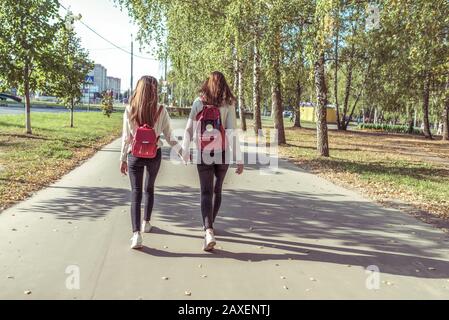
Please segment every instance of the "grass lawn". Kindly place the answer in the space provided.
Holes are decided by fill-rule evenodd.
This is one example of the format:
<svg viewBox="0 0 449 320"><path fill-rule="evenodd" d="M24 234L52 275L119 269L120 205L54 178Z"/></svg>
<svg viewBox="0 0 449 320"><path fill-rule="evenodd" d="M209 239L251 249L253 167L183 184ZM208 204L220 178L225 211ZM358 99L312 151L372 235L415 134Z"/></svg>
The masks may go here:
<svg viewBox="0 0 449 320"><path fill-rule="evenodd" d="M423 211L449 219L449 143L438 140L430 141L422 137L402 134L390 134L377 132L355 131L341 132L330 129L329 134L329 141L331 157L327 159L317 156L316 149L316 131L313 123L304 123L302 129L292 128L292 124L286 119L285 123L287 144L279 148L282 156L309 170L337 183L360 191L371 198L385 204L395 205L398 200L409 204L412 212ZM264 126L272 127L272 120L264 119Z"/></svg>
<svg viewBox="0 0 449 320"><path fill-rule="evenodd" d="M119 136L121 132L122 118L122 113L113 113L110 119L97 112L90 113L76 113L74 122L75 128L69 128L69 113L32 113L31 118L32 123L33 135L25 135L24 120L24 115L0 115L0 210L29 196L31 192L35 191L49 184L78 165L82 161L91 156L96 150Z"/></svg>

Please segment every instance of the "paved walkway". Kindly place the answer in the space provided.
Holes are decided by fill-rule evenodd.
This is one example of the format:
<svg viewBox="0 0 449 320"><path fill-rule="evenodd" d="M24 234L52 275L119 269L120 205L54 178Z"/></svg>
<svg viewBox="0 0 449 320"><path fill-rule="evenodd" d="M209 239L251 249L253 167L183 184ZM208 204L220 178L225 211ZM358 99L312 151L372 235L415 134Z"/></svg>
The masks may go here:
<svg viewBox="0 0 449 320"><path fill-rule="evenodd" d="M157 182L157 192L153 220L156 227L153 233L144 236L144 250L134 251L129 249L130 228L128 179L120 176L118 169L119 141L115 141L56 183L0 215L0 299L42 299L47 298L70 299L245 299L337 299L392 298L449 299L449 238L440 231L400 212L382 208L354 193L301 170L288 162L280 161L280 171L274 175L261 175L257 166L249 167L243 176L236 176L232 170L227 177L223 205L217 225L218 249L213 253L201 252L202 237L199 207L198 179L194 165L186 167L164 160ZM377 274L367 273L366 268L374 264L380 271L377 291L368 289L366 284L376 285ZM76 274L80 270L80 289L76 290ZM168 149L164 148L164 159L168 158Z"/></svg>

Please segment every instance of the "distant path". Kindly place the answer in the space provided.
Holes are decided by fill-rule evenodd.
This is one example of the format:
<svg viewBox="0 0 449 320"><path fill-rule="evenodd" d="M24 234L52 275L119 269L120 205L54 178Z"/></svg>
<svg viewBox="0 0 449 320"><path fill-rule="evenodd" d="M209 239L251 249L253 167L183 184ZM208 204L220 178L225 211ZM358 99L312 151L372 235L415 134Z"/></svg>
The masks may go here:
<svg viewBox="0 0 449 320"><path fill-rule="evenodd" d="M390 209L384 209L354 193L301 170L285 161L280 161L280 169L277 175L261 175L257 166L250 166L241 178L230 171L226 181L223 208L217 224L218 248L214 254L201 252L200 212L197 174L195 166L183 167L164 160L157 182L157 193L153 220L156 227L154 233L144 236L144 251L129 250L130 229L128 180L118 173L119 140L99 151L94 157L50 187L37 193L34 197L3 212L0 216L0 299L11 298L124 299L233 299L263 299L370 298L449 299L449 244L447 236L440 231L409 216ZM369 290L366 285L368 275L365 269L374 264L380 271L380 290ZM67 271L74 272L71 266L80 267L80 290L67 290L66 285ZM175 126L182 127L185 121L175 120ZM191 291L191 297L184 296L185 291ZM168 149L164 149L164 159L168 156ZM26 290L32 291L30 295L23 295Z"/></svg>

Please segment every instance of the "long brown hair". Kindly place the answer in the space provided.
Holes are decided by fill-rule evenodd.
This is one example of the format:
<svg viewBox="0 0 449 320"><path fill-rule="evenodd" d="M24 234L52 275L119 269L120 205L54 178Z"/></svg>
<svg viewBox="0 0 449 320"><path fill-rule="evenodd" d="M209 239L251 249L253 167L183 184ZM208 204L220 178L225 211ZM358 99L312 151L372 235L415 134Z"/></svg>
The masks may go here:
<svg viewBox="0 0 449 320"><path fill-rule="evenodd" d="M131 109L130 116L130 120L135 122L139 126L146 124L152 127L155 125L154 120L155 119L158 106L158 83L157 79L151 76L143 76L138 82L135 90L132 96L130 103Z"/></svg>
<svg viewBox="0 0 449 320"><path fill-rule="evenodd" d="M210 74L208 78L203 84L200 90L201 97L206 103L217 106L232 105L235 103L235 98L230 89L224 76L221 72L215 71Z"/></svg>

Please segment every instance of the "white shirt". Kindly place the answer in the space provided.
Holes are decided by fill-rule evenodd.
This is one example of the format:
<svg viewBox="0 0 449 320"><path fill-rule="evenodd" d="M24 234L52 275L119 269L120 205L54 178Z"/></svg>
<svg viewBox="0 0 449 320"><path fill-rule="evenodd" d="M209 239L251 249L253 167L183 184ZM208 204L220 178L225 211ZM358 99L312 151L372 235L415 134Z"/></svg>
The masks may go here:
<svg viewBox="0 0 449 320"><path fill-rule="evenodd" d="M121 151L120 160L127 163L127 155L131 152L132 148L132 144L133 138L138 127L137 123L129 119L131 108L129 104L125 109L123 117L123 123L122 144ZM160 136L163 133L165 139L169 144L173 146L178 144L176 139L172 138L172 129L170 123L171 120L168 112L164 106L159 117L155 124L153 129L155 130L156 136ZM159 139L158 144L158 148L162 147L163 143Z"/></svg>
<svg viewBox="0 0 449 320"><path fill-rule="evenodd" d="M232 150L233 160L237 163L243 163L243 156L241 152L237 125L236 114L236 110L234 105L224 106L219 107L220 114L223 121L224 128L229 141L231 141L230 145ZM203 104L200 98L198 98L193 102L192 109L188 121L182 145L183 152L185 153L190 148L190 144L193 138L194 133L193 131L194 123L198 114L203 110Z"/></svg>

